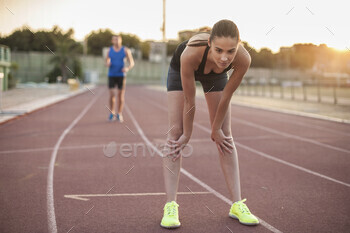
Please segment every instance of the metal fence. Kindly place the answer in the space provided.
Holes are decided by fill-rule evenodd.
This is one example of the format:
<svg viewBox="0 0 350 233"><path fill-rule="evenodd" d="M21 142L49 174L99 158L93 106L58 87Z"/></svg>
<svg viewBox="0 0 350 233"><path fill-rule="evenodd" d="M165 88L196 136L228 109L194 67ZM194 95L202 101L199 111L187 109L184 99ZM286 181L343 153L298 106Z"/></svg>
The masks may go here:
<svg viewBox="0 0 350 233"><path fill-rule="evenodd" d="M328 103L350 105L350 77L346 77L334 74L334 76L326 77L305 72L298 71L284 70L277 71L275 70L265 70L269 74L259 75L252 70L251 70L242 81L242 82L235 94L239 95L261 97L275 98L306 101Z"/></svg>
<svg viewBox="0 0 350 233"><path fill-rule="evenodd" d="M53 65L48 61L54 56L50 53L36 52L14 52L12 55L12 62L16 62L18 65L18 69L16 72L16 77L19 82L44 82L47 75L53 68ZM147 61L139 59L140 60L135 60L135 67L127 74L128 82L131 83L146 83L144 84L164 83L164 75L162 75L162 64ZM108 68L106 67L102 56L81 56L80 60L82 64L84 78L88 77L92 73L97 75L98 83L107 83L107 76Z"/></svg>
<svg viewBox="0 0 350 233"><path fill-rule="evenodd" d="M249 96L256 96L296 100L323 102L337 104L350 104L350 76L341 76L336 74L332 76L326 77L310 72L288 69L280 70L276 69L254 68L250 68L243 79L241 84L235 94ZM26 52L12 52L12 61L19 65L16 75L20 82L44 82L47 75L53 67L49 62L50 58L54 55L50 53L34 52L24 53ZM166 73L162 73L162 64L139 59L135 61L135 66L127 75L127 83L152 84L160 84L165 85ZM103 84L107 83L107 75L108 69L104 64L103 56L81 56L80 58L84 74L83 78L87 79L94 74L97 83ZM166 66L170 65L168 60Z"/></svg>

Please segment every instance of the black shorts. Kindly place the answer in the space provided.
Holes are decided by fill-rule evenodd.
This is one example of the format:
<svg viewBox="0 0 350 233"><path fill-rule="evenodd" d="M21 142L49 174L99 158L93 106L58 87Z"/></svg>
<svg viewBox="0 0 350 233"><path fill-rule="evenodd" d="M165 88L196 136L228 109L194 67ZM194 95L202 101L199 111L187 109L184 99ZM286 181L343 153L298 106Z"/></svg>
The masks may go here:
<svg viewBox="0 0 350 233"><path fill-rule="evenodd" d="M195 80L200 82L205 93L209 92L213 92L222 91L226 85L228 78L227 74L225 72L224 74L199 76L195 76ZM169 68L167 80L167 91L183 91L180 72L175 70L175 69L170 66Z"/></svg>
<svg viewBox="0 0 350 233"><path fill-rule="evenodd" d="M119 90L123 89L124 83L124 81L125 77L121 76L114 76L116 77L112 76L114 77L108 77L108 86L111 90L111 88L115 88L116 84L117 85Z"/></svg>

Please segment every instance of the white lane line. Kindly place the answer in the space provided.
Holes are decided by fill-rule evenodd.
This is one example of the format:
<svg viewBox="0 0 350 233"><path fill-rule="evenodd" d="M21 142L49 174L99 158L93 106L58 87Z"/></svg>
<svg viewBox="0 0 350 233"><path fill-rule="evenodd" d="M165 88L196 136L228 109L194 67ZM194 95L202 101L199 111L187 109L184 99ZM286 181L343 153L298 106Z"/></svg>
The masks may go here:
<svg viewBox="0 0 350 233"><path fill-rule="evenodd" d="M152 144L144 134L144 133L136 120L130 110L127 105L125 105L125 109L126 111L129 115L141 137L145 142L147 144L152 148L154 152L158 153L161 157L163 156L161 152Z"/></svg>
<svg viewBox="0 0 350 233"><path fill-rule="evenodd" d="M322 130L328 132L335 134L341 135L344 136L350 136L350 133L347 133L331 129L316 125L310 124L299 122L291 122L291 124L299 125L301 126L310 128L315 129L322 131ZM276 120L279 121L284 122L286 122L279 119Z"/></svg>
<svg viewBox="0 0 350 233"><path fill-rule="evenodd" d="M26 153L35 152L46 151L50 151L54 148L52 147L47 147L43 148L31 148L18 150L14 150L0 151L0 154L4 154L19 153Z"/></svg>
<svg viewBox="0 0 350 233"><path fill-rule="evenodd" d="M208 142L212 142L212 140L207 138L193 138L195 139L191 139L191 143L199 143ZM152 140L156 143L160 143L158 144L165 143L166 143L166 139L164 138L155 138Z"/></svg>
<svg viewBox="0 0 350 233"><path fill-rule="evenodd" d="M54 149L54 147L48 147L44 148L31 148L18 150L14 150L0 151L0 154L22 153L38 152L43 151L50 151ZM64 150L79 150L83 149L100 148L100 147L102 148L106 146L106 144L97 144L93 145L85 145L69 146L61 147L60 146L59 151ZM129 142L126 142L122 143L116 143L115 145L117 146L122 145ZM141 143L143 142L132 142L135 144Z"/></svg>
<svg viewBox="0 0 350 233"><path fill-rule="evenodd" d="M311 139L303 137L288 133L279 131L271 128L269 127L262 126L248 121L239 119L236 118L231 116L231 119L234 121L253 127L272 133L286 137L295 139L300 141L307 142L313 144L330 149L340 151L346 153L350 153L350 150L345 149L338 147L330 145ZM205 112L207 112L204 110L199 108L200 111Z"/></svg>
<svg viewBox="0 0 350 233"><path fill-rule="evenodd" d="M244 145L235 141L235 144L243 148L266 158L283 164L297 169L313 175L317 176L336 183L350 187L350 184L346 183L330 177L324 175L305 168L294 164L275 157L270 155L263 152L261 152L250 147ZM194 125L195 125L199 128L208 133L211 134L211 130L210 129L195 122L194 121Z"/></svg>
<svg viewBox="0 0 350 233"><path fill-rule="evenodd" d="M323 143L317 141L312 139L306 138L292 134L287 133L272 129L272 128L267 127L256 124L245 120L237 119L233 117L231 117L231 119L237 122L253 127L272 133L280 135L286 137L295 139L300 141L307 142L313 144L330 149L340 151L346 153L350 153L350 150L348 150L338 147L330 145Z"/></svg>
<svg viewBox="0 0 350 233"><path fill-rule="evenodd" d="M253 152L256 154L260 155L268 159L270 159L283 164L300 170L319 177L323 178L336 183L344 185L349 187L350 184L338 180L324 175L313 171L311 170L297 165L277 158L271 155L269 155L263 152L256 150L241 143L239 143L235 141L235 144ZM211 130L210 129L199 124L195 122L194 121L194 125L199 128L208 133L211 134ZM166 111L167 111L167 109L160 105L151 101L148 101L152 104L157 107Z"/></svg>
<svg viewBox="0 0 350 233"><path fill-rule="evenodd" d="M213 189L211 187L200 180L184 169L182 167L180 171L188 177L207 190L212 193L217 197L231 206L232 205L232 201L227 198L220 193ZM282 232L268 223L262 219L256 216L259 220L260 224L272 232L277 233L282 233Z"/></svg>
<svg viewBox="0 0 350 233"><path fill-rule="evenodd" d="M312 113L302 112L294 110L280 109L278 108L265 106L263 107L253 104L243 103L231 102L231 105L234 105L246 107L257 109L285 114L294 115L304 117L309 117L309 118L325 120L333 122L341 123L350 124L350 120L339 118L334 117L330 117L322 115Z"/></svg>
<svg viewBox="0 0 350 233"><path fill-rule="evenodd" d="M260 155L264 157L275 161L300 170L313 175L320 177L333 182L341 184L345 186L350 187L350 184L338 180L327 176L319 173L294 164L288 162L274 157L265 153L258 151L242 144L237 142L235 142L237 145L248 150L252 152Z"/></svg>
<svg viewBox="0 0 350 233"><path fill-rule="evenodd" d="M85 201L89 201L90 199L85 197L121 197L140 196L155 196L166 195L166 193L162 193L160 192L158 193L127 193L109 194L80 194L68 195L64 195L65 198L69 198L77 200ZM177 194L184 195L192 195L197 194L201 195L206 194L213 194L210 192L177 192Z"/></svg>
<svg viewBox="0 0 350 233"><path fill-rule="evenodd" d="M305 127L318 130L320 131L324 131L335 134L345 136L350 136L350 133L341 132L336 130L327 128L322 126L319 126L314 124L301 122L295 121L291 121L290 119L280 118L274 118L273 120L275 121L282 122L286 124L296 125ZM263 111L260 115L265 117ZM331 124L335 124L332 122L327 122L327 123Z"/></svg>
<svg viewBox="0 0 350 233"><path fill-rule="evenodd" d="M20 153L40 152L41 151L50 151L54 149L54 147L48 147L44 148L30 148L26 149L16 150L0 151L0 154ZM86 145L72 146L60 147L59 150L68 150L80 149L97 148L106 146L102 144L98 144L96 145Z"/></svg>
<svg viewBox="0 0 350 233"><path fill-rule="evenodd" d="M244 140L242 141L249 140L253 140L268 139L273 139L280 138L277 136L266 135L262 135L260 136L235 136L233 137L237 140ZM211 142L213 141L209 138L191 138L191 143L200 143L207 142ZM166 141L166 139L162 138L156 138L152 140L156 143L165 143Z"/></svg>
<svg viewBox="0 0 350 233"><path fill-rule="evenodd" d="M73 121L63 132L59 138L52 152L48 170L47 183L47 205L48 225L48 229L50 233L56 233L57 231L57 227L55 214L54 203L53 179L54 173L54 166L59 148L62 142L65 137L69 132L78 122L87 112L96 101L98 98L103 92L101 92L96 96L91 100L91 101L83 110Z"/></svg>
<svg viewBox="0 0 350 233"><path fill-rule="evenodd" d="M220 199L222 200L231 206L232 202L224 196L203 182L191 174L186 170L182 168L179 171L195 182L200 185L207 190L212 193ZM163 154L155 147L152 144L145 135L143 131L136 120L128 107L129 106L125 106L125 109L130 117L136 128L142 138L149 146L153 148L156 153L163 158ZM273 232L276 233L282 233L282 232L274 227L263 220L259 218L261 225Z"/></svg>

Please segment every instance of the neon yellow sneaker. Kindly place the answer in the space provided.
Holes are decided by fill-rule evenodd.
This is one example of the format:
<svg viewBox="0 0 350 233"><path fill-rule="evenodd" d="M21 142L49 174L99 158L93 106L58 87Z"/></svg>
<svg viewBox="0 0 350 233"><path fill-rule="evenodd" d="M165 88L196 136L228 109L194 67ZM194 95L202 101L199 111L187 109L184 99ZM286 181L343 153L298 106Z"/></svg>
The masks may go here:
<svg viewBox="0 0 350 233"><path fill-rule="evenodd" d="M248 225L258 225L259 223L259 221L256 216L253 215L248 208L246 204L243 203L247 200L245 198L244 200L238 201L232 204L232 206L230 210L229 215L231 218L238 219L241 224Z"/></svg>
<svg viewBox="0 0 350 233"><path fill-rule="evenodd" d="M173 201L165 204L164 209L164 214L160 225L165 228L175 228L180 227L181 223L180 225L178 214L178 207L179 205L174 201Z"/></svg>

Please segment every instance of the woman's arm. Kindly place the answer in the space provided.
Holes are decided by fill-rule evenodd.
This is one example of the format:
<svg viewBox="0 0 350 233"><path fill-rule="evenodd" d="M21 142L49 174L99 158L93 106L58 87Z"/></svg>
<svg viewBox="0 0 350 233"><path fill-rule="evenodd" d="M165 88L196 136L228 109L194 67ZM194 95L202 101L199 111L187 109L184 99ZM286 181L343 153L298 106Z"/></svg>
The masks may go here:
<svg viewBox="0 0 350 233"><path fill-rule="evenodd" d="M249 67L251 62L251 58L249 54L241 44L240 46L233 63L234 72L231 75L223 91L223 94L219 103L215 117L212 127L212 131L216 131L220 130L223 124L224 118L231 100L233 94L240 84L242 79Z"/></svg>
<svg viewBox="0 0 350 233"><path fill-rule="evenodd" d="M183 90L184 98L183 121L183 135L188 141L191 136L193 127L193 123L195 111L195 98L196 90L194 73L195 69L194 69L196 61L194 48L187 47L187 48L183 53L180 59L181 65L181 79Z"/></svg>
<svg viewBox="0 0 350 233"><path fill-rule="evenodd" d="M198 65L198 55L196 55L196 48L187 47L182 54L180 59L181 65L181 79L184 97L183 120L183 133L176 141L172 140L168 140L168 145L174 150L168 153L166 156L170 155L174 156L173 161L174 161L180 157L180 152L189 141L192 133L194 116L195 114L195 96L196 90L194 73L195 69Z"/></svg>

